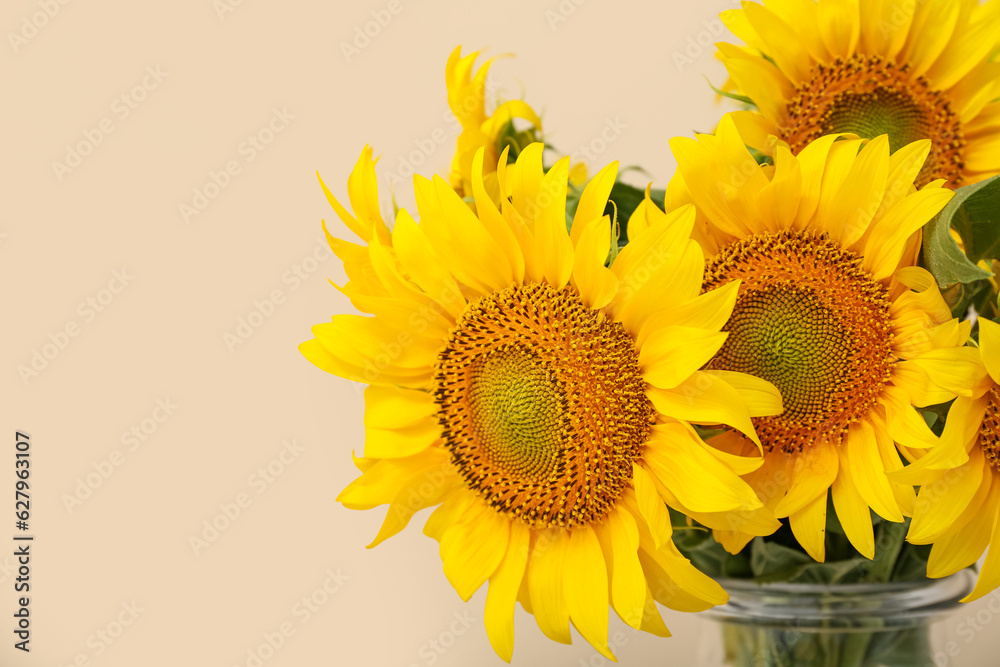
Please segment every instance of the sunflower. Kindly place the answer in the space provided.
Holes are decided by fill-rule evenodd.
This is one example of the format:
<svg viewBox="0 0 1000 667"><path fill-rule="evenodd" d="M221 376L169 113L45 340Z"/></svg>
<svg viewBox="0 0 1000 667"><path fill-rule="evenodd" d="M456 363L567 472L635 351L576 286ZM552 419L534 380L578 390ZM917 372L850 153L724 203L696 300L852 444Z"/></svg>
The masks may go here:
<svg viewBox="0 0 1000 667"><path fill-rule="evenodd" d="M829 135L806 147L798 156L779 145L772 165L759 166L742 139L731 116L725 116L716 135L671 141L679 169L667 190L667 206L693 202L699 214L696 236L708 255L703 288L713 291L741 280L738 301L724 330L730 334L709 368L749 373L770 381L782 392L784 413L753 420L764 449L764 466L744 477L777 518L787 517L796 539L815 560L824 561L828 489L847 536L860 553L873 558L874 540L869 508L887 520L901 522L914 506L914 488L890 480L886 473L903 467L895 443L922 450L938 442L915 407L934 404L968 393L975 365L965 345L971 326L953 319L930 273L916 265L922 228L954 195L937 182L918 191L912 185L931 147L928 140L905 146L891 155L885 135L868 142ZM746 455L756 447L742 435L731 430L708 441L729 454ZM750 536L739 530L718 538L733 552L745 546Z"/></svg>
<svg viewBox="0 0 1000 667"><path fill-rule="evenodd" d="M948 576L975 563L986 548L990 547L975 589L963 601L971 601L982 597L1000 585L1000 421L1000 324L980 318L980 347L976 352L983 364L979 376L970 383L974 395L958 397L950 407L940 445L927 452L908 452L914 462L892 476L903 482L921 485L907 540L916 544L933 544L927 566L927 576L934 578Z"/></svg>
<svg viewBox="0 0 1000 667"><path fill-rule="evenodd" d="M446 77L448 104L462 128L451 167L450 183L462 197L472 197L471 183L473 160L480 147L485 150L484 164L487 168L487 185L492 187L492 177L500 154L509 147L512 160L528 144L540 139L542 131L541 119L527 103L521 100L511 100L500 104L492 114L486 114L486 87L489 68L498 56L488 60L473 74L474 64L480 52L474 52L463 57L459 45L450 55L446 65ZM515 118L523 119L531 125L527 129L518 131L512 126Z"/></svg>
<svg viewBox="0 0 1000 667"><path fill-rule="evenodd" d="M757 442L750 417L780 412L780 396L768 382L735 372L700 370L726 341L720 330L736 299L737 284L701 294L704 254L690 236L696 213L689 205L669 214L644 206L635 220L640 232L607 265L614 241L612 220L603 214L618 170L615 163L599 172L583 192L569 232L564 221L568 157L544 172L541 143L534 143L509 165L505 150L498 160L499 209L484 189L484 148L475 155L471 184L476 214L442 178L414 178L420 223L401 210L391 232L379 215L371 150L365 150L347 185L356 218L328 194L336 213L368 246L329 237L351 280L343 290L357 308L374 316L342 315L312 328L315 338L299 346L304 356L322 370L366 384L364 457L354 459L362 474L338 496L352 510L390 505L372 547L405 528L416 511L437 505L423 531L439 541L444 573L465 601L489 580L484 622L494 650L508 662L513 650L513 607L518 600L548 637L569 644L571 624L605 656L612 657L607 644L608 604L633 628L668 635L654 601L678 610L701 611L728 599L720 585L697 570L674 546L666 501L723 520L727 515L750 511L758 519L761 503L741 477L762 463L707 447L690 422L727 423ZM773 532L779 523L756 521L759 534Z"/></svg>
<svg viewBox="0 0 1000 667"><path fill-rule="evenodd" d="M747 46L719 43L720 55L736 86L761 112L737 112L734 118L751 145L766 152L771 134L787 143L795 155L821 136L836 133L854 133L868 140L887 133L892 152L920 139L933 140L929 156L916 181L919 186L944 178L952 188L981 181L1000 172L1000 63L996 59L1000 38L1000 0L980 5L978 0L927 0L922 2L821 0L767 0L764 5L743 1L743 9L724 12L720 17Z"/></svg>

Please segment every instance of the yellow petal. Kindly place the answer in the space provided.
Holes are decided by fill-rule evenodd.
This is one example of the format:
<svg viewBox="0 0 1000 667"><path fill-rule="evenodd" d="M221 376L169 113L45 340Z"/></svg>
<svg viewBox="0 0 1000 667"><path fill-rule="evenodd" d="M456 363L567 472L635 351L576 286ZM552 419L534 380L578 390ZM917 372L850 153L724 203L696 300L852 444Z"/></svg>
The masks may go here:
<svg viewBox="0 0 1000 667"><path fill-rule="evenodd" d="M663 605L675 610L697 612L728 601L728 595L718 583L700 571L678 552L675 546L671 543L658 550L654 550L647 536L642 535L640 530L640 545L639 558L654 598Z"/></svg>
<svg viewBox="0 0 1000 667"><path fill-rule="evenodd" d="M509 663L511 660L514 641L514 607L527 563L529 547L530 529L521 521L512 521L506 555L500 565L490 578L484 613L484 622L489 640L499 657Z"/></svg>
<svg viewBox="0 0 1000 667"><path fill-rule="evenodd" d="M937 349L926 352L912 360L927 372L932 382L942 388L959 396L970 397L983 394L992 383L987 377L986 369L982 364L981 357L976 349L967 347Z"/></svg>
<svg viewBox="0 0 1000 667"><path fill-rule="evenodd" d="M606 166L597 173L586 186L580 198L573 220L571 230L571 239L574 246L578 244L585 228L593 221L604 217L604 212L618 172L618 162L616 161Z"/></svg>
<svg viewBox="0 0 1000 667"><path fill-rule="evenodd" d="M818 4L819 17L822 40L831 55L835 57L850 58L854 53L859 42L861 29L857 0L825 0ZM865 29L872 29L868 25Z"/></svg>
<svg viewBox="0 0 1000 667"><path fill-rule="evenodd" d="M591 221L581 233L575 249L572 282L586 305L594 309L600 309L609 304L618 291L619 284L617 276L609 269L605 267L611 244L611 219L605 216Z"/></svg>
<svg viewBox="0 0 1000 667"><path fill-rule="evenodd" d="M514 283L514 271L504 249L499 247L482 223L453 189L442 178L435 176L432 183L440 208L425 218L422 198L418 198L421 214L421 226L436 248L448 248L440 256L447 268L464 283L471 286L486 286L481 291L499 291Z"/></svg>
<svg viewBox="0 0 1000 667"><path fill-rule="evenodd" d="M794 85L777 67L765 59L749 53L743 49L724 43L718 43L718 47L722 56L723 63L738 88L753 100L765 117L774 121L780 119L785 110L785 102L794 95Z"/></svg>
<svg viewBox="0 0 1000 667"><path fill-rule="evenodd" d="M801 41L808 50L811 58L816 61L827 61L831 60L830 54L823 43L820 32L817 3L813 0L766 0L766 7L779 16L799 33Z"/></svg>
<svg viewBox="0 0 1000 667"><path fill-rule="evenodd" d="M638 511L638 516L644 520L647 528L653 538L654 546L658 549L662 544L670 541L672 533L669 513L657 490L656 484L649 473L641 465L633 464L633 483L636 507Z"/></svg>
<svg viewBox="0 0 1000 667"><path fill-rule="evenodd" d="M1000 383L1000 325L984 318L979 318L980 329L979 334L979 342L982 361L992 380L996 383Z"/></svg>
<svg viewBox="0 0 1000 667"><path fill-rule="evenodd" d="M483 178L483 171L484 149L482 148L475 153L472 169L472 189L476 205L477 214L483 225L493 238L499 248L507 258L513 272L512 278L514 283L520 284L524 281L525 262L518 240L491 198L487 193Z"/></svg>
<svg viewBox="0 0 1000 667"><path fill-rule="evenodd" d="M580 526L570 531L566 546L563 588L565 592L566 604L570 618L581 635L599 652L610 660L617 661L608 647L608 607L609 603L607 570L602 550L597 537L590 526Z"/></svg>
<svg viewBox="0 0 1000 667"><path fill-rule="evenodd" d="M847 437L842 445L845 449L845 459L851 467L852 477L856 487L869 506L878 514L885 519L896 522L903 522L903 517L889 483L878 449L877 436L872 424L865 420L860 420L851 424Z"/></svg>
<svg viewBox="0 0 1000 667"><path fill-rule="evenodd" d="M440 552L446 576L463 600L467 601L497 570L507 551L511 520L490 507L485 507L479 512L468 512L461 522L454 525L443 533L440 546Z"/></svg>
<svg viewBox="0 0 1000 667"><path fill-rule="evenodd" d="M742 6L747 18L757 34L767 36L767 55L776 63L780 70L796 84L806 82L811 78L809 54L800 40L800 33L776 15L761 5L751 2L743 2Z"/></svg>
<svg viewBox="0 0 1000 667"><path fill-rule="evenodd" d="M832 201L821 201L820 215L826 227L844 248L850 247L865 234L872 219L880 207L884 196L889 172L889 144L887 135L882 135L868 143L857 156L850 168L849 172L836 192Z"/></svg>
<svg viewBox="0 0 1000 667"><path fill-rule="evenodd" d="M826 491L836 478L839 467L838 455L836 446L822 439L795 455L790 484L787 493L776 505L774 512L777 517L784 517L800 511L820 496L826 497Z"/></svg>
<svg viewBox="0 0 1000 667"><path fill-rule="evenodd" d="M977 562L989 544L994 522L993 508L1000 502L999 484L994 481L994 473L985 475L976 496L969 505L970 513L968 520L954 527L943 536L937 539L932 547L927 566L928 577L937 578L950 575Z"/></svg>
<svg viewBox="0 0 1000 667"><path fill-rule="evenodd" d="M650 334L663 327L671 325L700 328L710 332L719 331L728 321L737 300L741 281L735 280L722 286L650 316L642 326L636 338L637 347L641 348Z"/></svg>
<svg viewBox="0 0 1000 667"><path fill-rule="evenodd" d="M875 546L873 526L869 506L858 491L852 477L852 469L846 458L844 449L840 449L840 462L838 474L831 488L833 504L839 521L852 545L864 556L870 559L874 558Z"/></svg>
<svg viewBox="0 0 1000 667"><path fill-rule="evenodd" d="M926 449L932 447L938 443L939 439L930 429L922 416L912 406L904 393L898 388L892 386L884 388L880 402L886 409L888 431L893 440L901 445L909 448Z"/></svg>
<svg viewBox="0 0 1000 667"><path fill-rule="evenodd" d="M428 419L407 427L389 430L366 428L364 449L366 457L383 459L407 457L418 453L426 449L436 442L441 436L441 427L436 421Z"/></svg>
<svg viewBox="0 0 1000 667"><path fill-rule="evenodd" d="M901 53L899 62L905 62L910 65L912 76L918 77L927 73L949 42L953 34L961 12L961 3L953 0L927 0L926 2L918 3L908 41Z"/></svg>
<svg viewBox="0 0 1000 667"><path fill-rule="evenodd" d="M661 637L670 637L671 635L663 620L650 589L646 586L646 595L643 612L642 621L639 630Z"/></svg>
<svg viewBox="0 0 1000 667"><path fill-rule="evenodd" d="M775 232L792 228L798 212L802 192L803 178L800 164L785 146L778 146L775 157L775 172L770 184L761 190L757 197L759 209L769 231Z"/></svg>
<svg viewBox="0 0 1000 667"><path fill-rule="evenodd" d="M973 447L969 454L969 460L963 465L949 471L936 481L922 486L916 500L915 511L906 539L914 544L929 544L948 531L963 515L967 515L967 510L981 484L984 473L984 458L981 448Z"/></svg>
<svg viewBox="0 0 1000 667"><path fill-rule="evenodd" d="M667 389L674 388L689 378L692 374L711 360L723 345L728 335L726 332L709 332L703 329L675 326L666 326L650 334L639 352L639 363L644 380L656 387Z"/></svg>
<svg viewBox="0 0 1000 667"><path fill-rule="evenodd" d="M825 562L825 540L827 505L827 495L825 491L802 508L789 516L790 527L798 542L813 559L818 562Z"/></svg>
<svg viewBox="0 0 1000 667"><path fill-rule="evenodd" d="M727 115L720 122L715 137L699 136L699 143L686 139L673 139L670 144L678 163L678 170L683 176L699 213L722 231L732 234L745 234L760 226L759 216L755 198L769 183L765 174L747 148L732 118Z"/></svg>
<svg viewBox="0 0 1000 667"><path fill-rule="evenodd" d="M835 142L844 135L834 135L826 135L814 141L804 148L796 158L800 165L802 177L802 192L795 223L795 229L801 230L812 224L813 220L820 205L823 189L824 178L829 178L826 165Z"/></svg>
<svg viewBox="0 0 1000 667"><path fill-rule="evenodd" d="M865 26L860 35L859 52L869 55L880 55L891 61L899 53L906 41L912 21L916 3L905 2L901 3L896 0L860 0L861 25Z"/></svg>
<svg viewBox="0 0 1000 667"><path fill-rule="evenodd" d="M466 300L452 274L443 267L434 246L417 224L405 211L401 210L397 216L393 231L393 243L401 265L411 280L415 283L427 294L432 296L441 307L454 317L460 316L466 306Z"/></svg>
<svg viewBox="0 0 1000 667"><path fill-rule="evenodd" d="M634 334L639 331L647 320L658 312L696 297L700 291L704 265L704 252L697 243L685 239L676 244L657 260L620 279L619 290L612 307L616 319L624 325L627 331ZM656 236L656 232L651 232L641 239Z"/></svg>
<svg viewBox="0 0 1000 667"><path fill-rule="evenodd" d="M645 448L643 459L657 480L665 487L686 507L698 512L720 512L738 509L752 510L763 506L752 489L718 459L692 440L692 436L679 425L665 425L656 428Z"/></svg>
<svg viewBox="0 0 1000 667"><path fill-rule="evenodd" d="M762 151L768 147L770 136L780 136L780 131L777 124L760 113L753 111L734 111L729 113L740 135L747 145Z"/></svg>
<svg viewBox="0 0 1000 667"><path fill-rule="evenodd" d="M864 256L864 266L872 273L873 280L882 280L891 276L899 265L907 239L921 228L942 210L954 195L953 191L945 189L925 189L908 196L891 209L886 214L872 229L867 241Z"/></svg>
<svg viewBox="0 0 1000 667"><path fill-rule="evenodd" d="M706 372L717 377L738 391L744 402L751 417L759 417L777 415L783 413L783 406L781 394L773 384L761 378L744 373L720 370L710 370Z"/></svg>
<svg viewBox="0 0 1000 667"><path fill-rule="evenodd" d="M565 157L555 164L543 177L536 199L530 204L538 209L534 230L536 256L542 260L543 278L556 288L560 288L569 282L573 266L573 245L566 231L565 207L569 167L569 157Z"/></svg>
<svg viewBox="0 0 1000 667"><path fill-rule="evenodd" d="M979 20L973 21L963 29L960 38L947 41L944 49L932 66L927 71L926 76L938 89L948 89L963 79L978 65L988 58L997 46L997 36L1000 32L1000 12L985 13Z"/></svg>
<svg viewBox="0 0 1000 667"><path fill-rule="evenodd" d="M980 570L978 579L975 588L969 595L962 599L962 602L969 602L979 599L995 590L1000 584L1000 502L994 497L985 503L986 516L994 519L990 539L990 547L987 552L985 560ZM991 488L991 497L996 495Z"/></svg>
<svg viewBox="0 0 1000 667"><path fill-rule="evenodd" d="M436 447L425 450L405 459L361 459L368 468L337 496L337 501L352 509L368 509L391 502L412 482L420 484L426 481L433 487L443 487L449 485L448 454L443 448ZM432 495L434 491L430 490L423 495Z"/></svg>
<svg viewBox="0 0 1000 667"><path fill-rule="evenodd" d="M460 488L461 480L454 471L439 465L425 470L409 479L401 488L389 506L385 519L376 537L366 548L373 548L385 540L403 530L417 511L437 504ZM345 502L345 506L351 506Z"/></svg>
<svg viewBox="0 0 1000 667"><path fill-rule="evenodd" d="M739 391L720 377L703 371L699 371L673 389L650 388L647 393L654 406L660 413L696 424L709 425L724 424L737 429L760 446L760 441L756 434L745 402Z"/></svg>
<svg viewBox="0 0 1000 667"><path fill-rule="evenodd" d="M606 556L610 553L611 591L611 601L616 611L625 623L640 630L645 610L646 592L646 583L638 557L639 535L635 520L629 512L617 506L611 510L607 519L596 527L597 532Z"/></svg>
<svg viewBox="0 0 1000 667"><path fill-rule="evenodd" d="M424 534L440 542L444 533L461 519L477 500L476 495L469 493L454 493L449 496L442 503L428 518L423 529Z"/></svg>
<svg viewBox="0 0 1000 667"><path fill-rule="evenodd" d="M565 531L558 529L550 529L537 535L533 543L526 576L532 609L537 624L544 634L554 641L567 644L572 642L569 627L569 613L565 594L564 573L567 537Z"/></svg>
<svg viewBox="0 0 1000 667"><path fill-rule="evenodd" d="M392 429L410 426L430 418L437 412L437 406L432 395L428 392L410 390L397 387L386 387L370 386L364 391L365 401L364 425L371 428Z"/></svg>

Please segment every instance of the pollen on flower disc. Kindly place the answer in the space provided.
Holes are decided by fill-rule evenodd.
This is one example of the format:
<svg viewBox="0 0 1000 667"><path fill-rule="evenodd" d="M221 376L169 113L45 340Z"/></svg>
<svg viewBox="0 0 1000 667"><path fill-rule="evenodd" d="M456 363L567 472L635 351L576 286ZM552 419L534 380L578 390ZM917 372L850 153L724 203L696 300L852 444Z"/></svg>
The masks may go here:
<svg viewBox="0 0 1000 667"><path fill-rule="evenodd" d="M982 448L987 460L994 471L1000 472L1000 388L994 386L987 394L988 400L983 420L980 428L979 443Z"/></svg>
<svg viewBox="0 0 1000 667"><path fill-rule="evenodd" d="M828 64L820 63L815 66L812 79L799 85L780 123L783 137L795 154L823 135L838 133L853 133L868 140L887 133L892 152L914 141L931 138L933 144L928 158L916 181L919 188L938 178L946 179L952 188L962 185L963 153L965 144L961 122L944 93L932 89L925 78L913 76L907 64L901 66L877 56L856 55L847 60L840 58Z"/></svg>
<svg viewBox="0 0 1000 667"><path fill-rule="evenodd" d="M704 288L710 290L739 278L742 282L737 302L726 328L730 335L710 367L747 373L773 382L783 396L784 412L778 416L754 419L755 427L765 447L793 453L821 439L839 442L850 424L871 411L897 360L892 351L888 294L883 284L873 281L857 255L845 250L824 235L789 231L751 236L724 247L706 270Z"/></svg>
<svg viewBox="0 0 1000 667"><path fill-rule="evenodd" d="M653 408L646 395L634 342L620 323L608 320L603 313L588 308L572 288L556 289L544 283L512 287L477 300L467 307L437 357L434 393L446 448L469 487L479 492L494 508L535 528L554 526L569 527L601 521L627 487L653 421Z"/></svg>

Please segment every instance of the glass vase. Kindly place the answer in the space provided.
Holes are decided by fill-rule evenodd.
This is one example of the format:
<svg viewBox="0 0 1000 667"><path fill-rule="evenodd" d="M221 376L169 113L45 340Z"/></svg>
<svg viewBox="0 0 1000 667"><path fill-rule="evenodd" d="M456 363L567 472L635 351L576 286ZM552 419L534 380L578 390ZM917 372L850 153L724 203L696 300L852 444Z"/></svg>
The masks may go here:
<svg viewBox="0 0 1000 667"><path fill-rule="evenodd" d="M935 625L959 606L960 600L971 591L975 578L966 570L942 579L902 583L826 585L776 583L759 584L750 580L719 580L730 595L730 602L703 613L714 620L707 639L701 643L701 667L925 667L935 665L935 655L940 652L944 637L943 628Z"/></svg>

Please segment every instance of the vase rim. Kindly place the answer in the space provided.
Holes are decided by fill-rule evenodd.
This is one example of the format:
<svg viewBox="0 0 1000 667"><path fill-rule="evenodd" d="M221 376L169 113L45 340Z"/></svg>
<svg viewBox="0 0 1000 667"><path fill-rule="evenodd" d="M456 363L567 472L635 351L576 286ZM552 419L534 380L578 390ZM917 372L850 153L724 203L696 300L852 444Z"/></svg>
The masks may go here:
<svg viewBox="0 0 1000 667"><path fill-rule="evenodd" d="M728 602L705 611L708 616L725 623L750 624L765 626L793 626L809 633L814 628L826 631L835 628L839 631L864 631L871 628L873 623L882 628L910 627L930 622L945 615L960 605L960 600L972 591L975 577L972 572L966 569L947 577L909 582L834 584L796 584L784 582L757 582L751 579L716 579L730 595Z"/></svg>
<svg viewBox="0 0 1000 667"><path fill-rule="evenodd" d="M873 592L881 594L898 592L903 593L935 587L942 588L969 588L966 593L971 592L974 582L971 571L967 568L948 576L939 578L926 578L914 581L896 582L871 582L836 584L819 584L772 581L761 581L751 578L733 578L719 577L714 579L727 591L734 590L742 592L765 592L799 594L822 594L832 592L840 594L862 594L868 592Z"/></svg>

